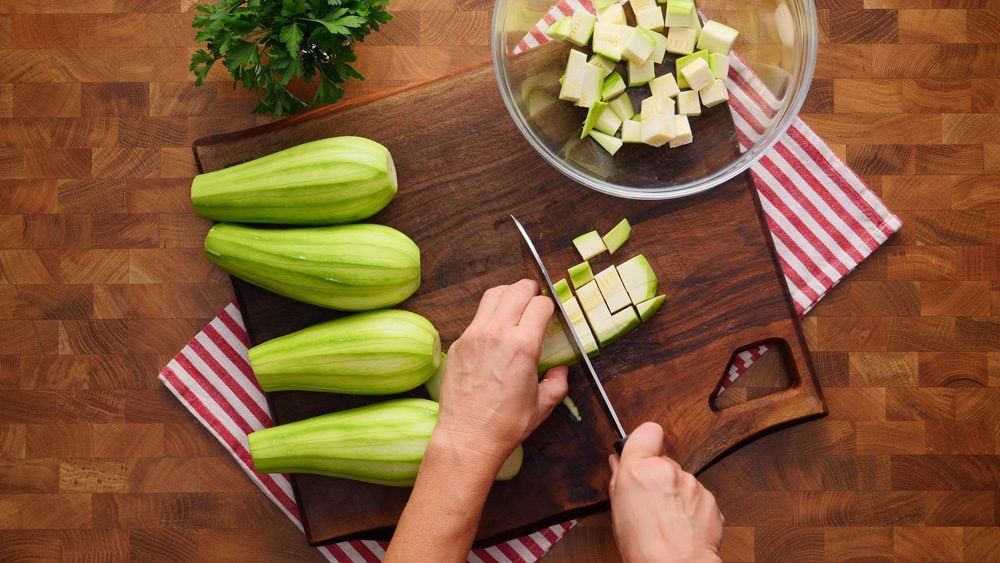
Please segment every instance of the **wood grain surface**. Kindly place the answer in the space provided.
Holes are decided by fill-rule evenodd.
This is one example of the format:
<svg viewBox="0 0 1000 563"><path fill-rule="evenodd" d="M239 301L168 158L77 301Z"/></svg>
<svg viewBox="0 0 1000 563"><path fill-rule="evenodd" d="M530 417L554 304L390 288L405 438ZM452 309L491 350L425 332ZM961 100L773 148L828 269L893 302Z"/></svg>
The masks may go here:
<svg viewBox="0 0 1000 563"><path fill-rule="evenodd" d="M256 103L215 71L208 86L195 88L186 64L195 45L189 25L193 0L0 0L0 560L36 559L161 560L321 560L294 526L253 487L217 442L155 381L157 369L233 296L227 278L203 260L199 246L209 224L191 215L187 189L196 167L189 147L194 139L263 122L247 113ZM821 36L817 71L803 117L904 220L903 230L828 295L803 323L831 416L765 437L723 460L701 474L728 518L722 553L728 561L887 559L990 561L1000 557L1000 189L1000 6L994 0L818 0ZM349 97L438 76L488 59L489 2L481 0L394 0L395 19L359 51L359 65L369 80L348 86ZM547 557L546 561L613 561L617 558L606 515L586 519Z"/></svg>

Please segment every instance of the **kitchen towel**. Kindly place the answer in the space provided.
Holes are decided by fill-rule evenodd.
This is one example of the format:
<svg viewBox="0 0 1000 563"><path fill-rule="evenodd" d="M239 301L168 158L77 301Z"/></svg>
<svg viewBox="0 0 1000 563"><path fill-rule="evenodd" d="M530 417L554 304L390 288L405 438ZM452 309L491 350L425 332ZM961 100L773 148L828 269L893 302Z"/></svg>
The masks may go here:
<svg viewBox="0 0 1000 563"><path fill-rule="evenodd" d="M750 169L797 313L801 316L811 309L831 288L902 226L900 222L805 123L797 119L773 149ZM159 374L159 379L204 426L223 444L255 484L301 529L301 522L288 477L256 473L252 468L246 437L252 431L272 425L263 391L257 386L247 359L248 339L238 307L232 302L179 352ZM744 63L734 56L727 81L730 94L729 104L741 144L745 147L763 132L762 124L777 111L778 103ZM535 562L577 523L572 520L489 548L472 550L469 562ZM331 561L348 562L380 561L386 543L357 540L320 547L319 552ZM576 9L594 10L589 0L560 0L519 44L516 50L530 49L549 40L543 32L552 23ZM739 353L728 375L728 383L735 379L767 350L763 346Z"/></svg>

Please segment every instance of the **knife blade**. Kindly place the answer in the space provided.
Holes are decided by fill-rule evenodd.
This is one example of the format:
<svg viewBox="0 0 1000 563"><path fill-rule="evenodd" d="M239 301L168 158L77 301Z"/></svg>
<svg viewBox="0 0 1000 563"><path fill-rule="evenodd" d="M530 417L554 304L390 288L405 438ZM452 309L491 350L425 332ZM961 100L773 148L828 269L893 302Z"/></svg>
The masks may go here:
<svg viewBox="0 0 1000 563"><path fill-rule="evenodd" d="M532 240L519 220L511 214L513 221L525 244L533 258L549 293L555 303L556 311L573 350L584 366L606 413L611 421L619 438L614 445L615 450L620 454L627 438L627 434L597 374L589 357L585 352L581 341L564 306L558 297L551 278Z"/></svg>

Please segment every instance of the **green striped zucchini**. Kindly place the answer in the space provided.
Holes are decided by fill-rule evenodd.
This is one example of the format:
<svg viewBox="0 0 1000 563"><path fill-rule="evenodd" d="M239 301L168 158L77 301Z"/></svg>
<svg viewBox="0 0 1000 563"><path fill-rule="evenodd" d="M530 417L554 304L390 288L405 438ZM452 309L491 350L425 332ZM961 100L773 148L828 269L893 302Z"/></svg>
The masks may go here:
<svg viewBox="0 0 1000 563"><path fill-rule="evenodd" d="M308 327L250 348L249 360L259 384L265 391L300 390L370 395L384 395L405 392L422 384L438 369L442 353L439 334L430 321L418 314L401 310L390 309L354 314Z"/></svg>
<svg viewBox="0 0 1000 563"><path fill-rule="evenodd" d="M367 224L279 229L251 227L220 222L210 230L205 241L206 254L209 260L232 275L281 295L318 306L345 311L362 311L393 306L403 301L418 289L420 282L420 252L416 244L403 233L383 225Z"/></svg>
<svg viewBox="0 0 1000 563"><path fill-rule="evenodd" d="M249 446L254 468L262 473L308 473L348 479L389 486L412 486L438 417L438 403L425 399L409 398L382 402L260 430L249 434ZM505 463L496 479L503 480L513 478L519 471L524 453L519 447Z"/></svg>
<svg viewBox="0 0 1000 563"><path fill-rule="evenodd" d="M312 141L230 167L196 176L192 182L191 196L196 215L219 221L299 225L330 225L356 222L370 217L385 207L397 194L397 177L391 154L383 145L362 137L343 136Z"/></svg>

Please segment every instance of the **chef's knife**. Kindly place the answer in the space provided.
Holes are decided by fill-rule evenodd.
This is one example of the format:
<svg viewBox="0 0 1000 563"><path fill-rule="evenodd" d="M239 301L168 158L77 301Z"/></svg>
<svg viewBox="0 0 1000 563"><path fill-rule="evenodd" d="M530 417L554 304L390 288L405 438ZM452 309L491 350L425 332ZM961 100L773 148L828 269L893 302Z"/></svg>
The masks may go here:
<svg viewBox="0 0 1000 563"><path fill-rule="evenodd" d="M555 303L557 312L570 343L576 355L584 365L595 388L603 406L614 426L619 439L614 445L615 450L620 454L627 438L627 435L617 414L606 393L602 383L597 374L589 357L586 353L565 308L557 294L552 281L530 237L517 218L511 215L513 221L531 254L549 293Z"/></svg>

